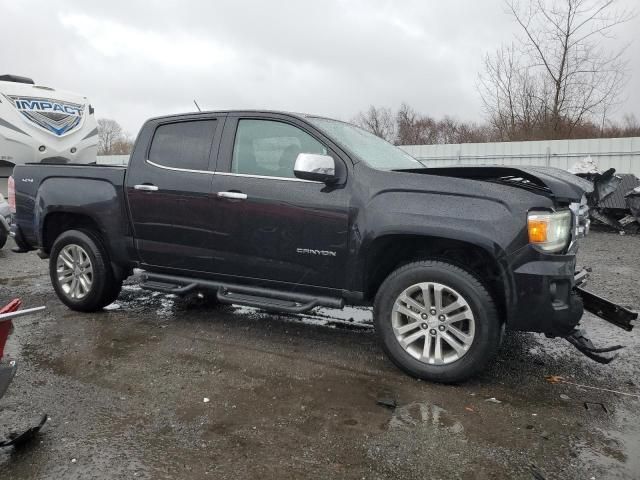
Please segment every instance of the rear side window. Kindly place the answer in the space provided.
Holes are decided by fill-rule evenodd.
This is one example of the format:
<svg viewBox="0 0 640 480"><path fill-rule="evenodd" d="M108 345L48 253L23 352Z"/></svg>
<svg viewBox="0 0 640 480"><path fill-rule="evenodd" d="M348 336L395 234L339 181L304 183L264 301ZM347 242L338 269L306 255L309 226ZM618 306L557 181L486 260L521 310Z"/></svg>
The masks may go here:
<svg viewBox="0 0 640 480"><path fill-rule="evenodd" d="M210 152L216 125L216 120L204 120L202 121L191 121L162 125L157 128L153 138L149 154L149 160L162 166L192 170L208 170Z"/></svg>

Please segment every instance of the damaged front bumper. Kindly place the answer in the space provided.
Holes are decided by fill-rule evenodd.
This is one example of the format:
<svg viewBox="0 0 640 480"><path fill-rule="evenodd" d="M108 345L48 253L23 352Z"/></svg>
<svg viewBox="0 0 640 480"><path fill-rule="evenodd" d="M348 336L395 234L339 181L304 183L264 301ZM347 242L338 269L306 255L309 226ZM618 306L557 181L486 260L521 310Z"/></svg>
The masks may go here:
<svg viewBox="0 0 640 480"><path fill-rule="evenodd" d="M510 290L510 301L507 306L508 327L513 330L543 333L548 336L564 338L590 358L601 363L609 363L613 358L601 355L623 348L619 345L603 348L596 348L578 326L585 310L622 329L628 331L633 329L633 321L639 317L637 313L586 290L584 287L590 271L586 269L577 270L575 252L551 255L541 253L529 247L525 247L508 259L513 272L513 284Z"/></svg>
<svg viewBox="0 0 640 480"><path fill-rule="evenodd" d="M574 289L575 281L576 258L575 253L559 254L545 254L529 245L521 249L508 259L509 269L513 272L512 283L507 304L507 326L513 330L542 333L554 337L563 337L571 333L579 322L583 314L583 302Z"/></svg>

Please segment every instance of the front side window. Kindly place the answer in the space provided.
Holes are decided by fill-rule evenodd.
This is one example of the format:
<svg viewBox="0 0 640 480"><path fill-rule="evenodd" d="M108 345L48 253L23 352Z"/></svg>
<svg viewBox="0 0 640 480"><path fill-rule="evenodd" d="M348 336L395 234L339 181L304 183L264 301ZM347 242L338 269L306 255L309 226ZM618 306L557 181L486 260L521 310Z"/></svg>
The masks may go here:
<svg viewBox="0 0 640 480"><path fill-rule="evenodd" d="M168 167L192 170L208 171L210 151L216 126L216 120L202 120L200 121L188 121L162 125L157 128L149 152L149 160L160 165Z"/></svg>
<svg viewBox="0 0 640 480"><path fill-rule="evenodd" d="M232 172L242 174L279 177L294 178L294 164L299 153L327 154L327 149L310 135L297 127L277 121L244 119L239 121L235 139L232 164Z"/></svg>

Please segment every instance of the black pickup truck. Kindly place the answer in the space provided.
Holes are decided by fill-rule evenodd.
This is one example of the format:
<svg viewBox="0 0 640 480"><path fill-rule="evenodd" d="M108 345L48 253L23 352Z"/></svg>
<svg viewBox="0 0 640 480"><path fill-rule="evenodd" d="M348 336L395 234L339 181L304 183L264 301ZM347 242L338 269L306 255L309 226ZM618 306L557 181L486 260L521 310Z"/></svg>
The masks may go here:
<svg viewBox="0 0 640 480"><path fill-rule="evenodd" d="M150 119L141 129L127 168L91 165L24 165L13 170L16 202L14 237L21 250L39 249L40 256L50 259L50 276L57 295L72 310L95 311L112 302L135 267L144 270L142 287L180 295L205 291L220 302L247 305L273 311L304 312L318 306L373 305L375 327L388 356L407 373L425 379L446 382L459 381L481 370L496 351L505 328L570 338L584 352L599 359L598 352L576 328L583 313L583 300L576 290L576 250L579 237L589 229L585 195L593 189L591 183L558 169L491 167L427 168L405 152L348 123L314 116L276 112L232 111L177 115ZM630 329L629 318L635 315L597 297L588 299L617 313L614 320Z"/></svg>

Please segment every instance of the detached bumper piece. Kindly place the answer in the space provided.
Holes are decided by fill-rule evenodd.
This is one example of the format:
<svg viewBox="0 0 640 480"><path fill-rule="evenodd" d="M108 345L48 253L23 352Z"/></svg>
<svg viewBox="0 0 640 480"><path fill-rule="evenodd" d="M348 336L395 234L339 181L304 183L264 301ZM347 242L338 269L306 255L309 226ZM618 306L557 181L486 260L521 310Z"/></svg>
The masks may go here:
<svg viewBox="0 0 640 480"><path fill-rule="evenodd" d="M638 318L638 314L622 306L616 304L595 294L591 293L580 287L575 287L582 299L585 310L589 311L608 322L620 328L630 332L634 326L631 322Z"/></svg>
<svg viewBox="0 0 640 480"><path fill-rule="evenodd" d="M638 318L638 313L632 311L626 308L585 290L582 286L588 276L588 270L584 269L576 273L575 278L575 289L582 299L585 311L586 310L608 322L628 332L632 331L634 325L631 323ZM618 345L601 348L596 348L583 330L578 329L574 329L565 339L587 357L601 364L607 364L615 359L618 355L609 356L601 355L607 353L612 353L625 347Z"/></svg>

